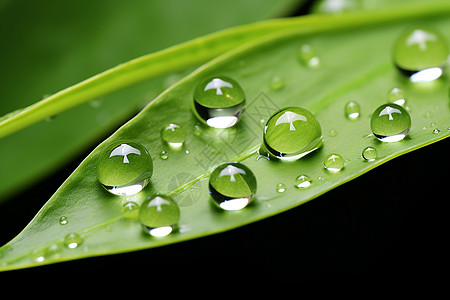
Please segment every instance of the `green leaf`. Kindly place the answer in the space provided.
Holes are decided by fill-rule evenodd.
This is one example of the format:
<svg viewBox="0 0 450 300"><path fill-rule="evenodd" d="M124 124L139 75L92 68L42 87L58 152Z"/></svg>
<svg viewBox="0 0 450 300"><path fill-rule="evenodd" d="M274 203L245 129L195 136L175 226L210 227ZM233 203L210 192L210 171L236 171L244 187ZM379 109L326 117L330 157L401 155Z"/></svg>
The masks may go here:
<svg viewBox="0 0 450 300"><path fill-rule="evenodd" d="M18 236L1 249L0 268L7 270L81 258L151 248L224 231L256 221L300 205L396 157L449 136L449 110L446 77L427 84L413 84L401 76L393 65L391 55L392 46L403 29L419 22L438 29L449 42L450 19L446 16L450 10L450 4L427 6L413 6L395 10L333 16L303 17L272 22L270 26L279 28L278 32L245 44L209 62L165 91L136 116L95 149L80 165ZM324 138L322 147L297 161L286 163L260 158L257 151L261 144L264 121L277 110L289 106L301 106L313 112L321 125ZM101 187L96 178L96 164L100 151L118 139L132 139L145 145L154 159L154 173L149 186L136 196L122 197L111 195ZM220 74L235 79L242 87L247 97L247 106L240 122L233 128L220 130L204 127L191 112L192 96L198 83L205 77ZM239 161L252 170L257 179L258 191L252 204L239 212L220 212L210 201L208 191L208 178L214 167L225 161ZM179 230L163 238L153 238L144 234L138 221L124 218L121 212L122 206L130 200L140 204L148 197L156 192L170 195L180 206ZM413 125L406 139L395 143L381 143L370 134L370 118L373 111L387 100L388 91L394 87L404 89ZM160 131L170 121L185 127L187 136L184 146L173 150L160 140ZM323 168L324 159L331 153L337 153L345 159L344 169L335 173L329 172ZM298 54L302 45L310 45L321 62L313 69L310 64L299 61ZM345 104L351 100L359 102L362 114L355 120L349 120L344 113ZM312 179L312 185L305 189L294 188L295 179L302 173ZM378 158L370 162L361 158L362 152L369 145L378 151ZM74 247L65 247L64 238L74 233L81 238ZM286 184L286 190L283 194L275 191L278 183ZM159 154L164 150L168 155L168 159L160 159ZM69 222L62 226L59 221L63 215ZM270 85L275 79L283 85Z"/></svg>
<svg viewBox="0 0 450 300"><path fill-rule="evenodd" d="M240 1L234 0L225 2L201 1L179 3L175 1L139 1L132 3L105 0L91 1L68 0L63 3L56 0L44 0L36 3L24 0L16 0L0 3L0 39L5 46L0 48L0 63L2 70L0 83L1 91L0 120L3 136L6 131L15 133L2 138L0 150L0 165L9 172L0 172L0 202L7 200L10 196L43 179L48 174L86 151L135 114L152 99L198 65L193 59L190 63L193 67L186 69L179 64L180 72L170 72L166 67L162 72L169 73L129 88L96 98L84 98L87 102L69 110L68 108L80 103L80 92L74 97L66 97L63 103L55 101L53 106L48 107L48 99L55 99L55 93L96 74L132 59L207 34L233 26L250 23L263 19L284 15L289 8L302 2L292 0L274 1L266 0L256 7L253 1ZM210 11L216 11L220 8L220 15L209 14ZM34 124L16 132L19 128L28 124Z"/></svg>

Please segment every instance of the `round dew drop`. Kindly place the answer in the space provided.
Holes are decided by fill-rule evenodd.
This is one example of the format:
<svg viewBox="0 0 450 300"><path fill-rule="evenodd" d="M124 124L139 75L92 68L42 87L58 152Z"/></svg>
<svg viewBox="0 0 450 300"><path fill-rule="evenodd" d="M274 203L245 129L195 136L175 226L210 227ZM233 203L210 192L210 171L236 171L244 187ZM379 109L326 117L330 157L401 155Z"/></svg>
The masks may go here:
<svg viewBox="0 0 450 300"><path fill-rule="evenodd" d="M264 145L269 152L276 157L283 160L293 160L298 159L307 154L320 147L322 140L322 131L319 123L313 114L309 111L303 108L297 107L288 107L277 112L269 118L265 126L263 138Z"/></svg>
<svg viewBox="0 0 450 300"><path fill-rule="evenodd" d="M378 154L376 149L372 147L369 146L369 147L364 148L362 152L362 157L367 161L373 161L377 158Z"/></svg>
<svg viewBox="0 0 450 300"><path fill-rule="evenodd" d="M209 190L211 197L214 201L215 204L224 210L240 210L249 204L252 200L256 192L257 186L256 178L251 170L246 166L240 163L234 162L230 162L219 165L211 174L209 182Z"/></svg>
<svg viewBox="0 0 450 300"><path fill-rule="evenodd" d="M327 156L324 161L324 168L331 172L338 172L344 168L344 159L338 154L332 153Z"/></svg>
<svg viewBox="0 0 450 300"><path fill-rule="evenodd" d="M448 56L449 50L445 39L438 32L431 28L421 27L414 27L406 30L399 36L394 46L394 63L399 71L413 82L425 82L434 80L440 77L443 73L444 66Z"/></svg>
<svg viewBox="0 0 450 300"><path fill-rule="evenodd" d="M168 235L175 229L180 217L180 211L178 205L169 196L156 194L144 201L139 210L139 220L143 226L144 230L151 235L156 237L160 237Z"/></svg>
<svg viewBox="0 0 450 300"><path fill-rule="evenodd" d="M163 127L161 131L161 136L162 140L168 144L170 146L174 148L178 148L182 146L186 139L186 130L182 127L179 125L172 123L170 123Z"/></svg>
<svg viewBox="0 0 450 300"><path fill-rule="evenodd" d="M352 120L356 120L360 115L360 106L357 102L353 101L347 102L344 108L345 115L348 119Z"/></svg>
<svg viewBox="0 0 450 300"><path fill-rule="evenodd" d="M73 249L77 247L83 243L83 238L81 238L78 234L74 233L70 233L64 237L64 245L66 248Z"/></svg>
<svg viewBox="0 0 450 300"><path fill-rule="evenodd" d="M306 175L300 175L296 178L295 183L295 187L297 187L299 189L303 189L307 188L311 185L312 181L310 177Z"/></svg>
<svg viewBox="0 0 450 300"><path fill-rule="evenodd" d="M245 105L245 95L243 90L239 84L234 80L228 77L222 76L217 76L208 78L198 85L194 93L193 108L195 114L201 121L211 127L218 128L227 128L233 126L239 119Z"/></svg>
<svg viewBox="0 0 450 300"><path fill-rule="evenodd" d="M98 158L97 169L97 176L98 180L108 192L118 195L130 195L138 193L148 184L153 172L153 166L152 159L146 148L138 142L127 140L122 140L113 143L106 147L100 154Z"/></svg>
<svg viewBox="0 0 450 300"><path fill-rule="evenodd" d="M372 115L370 124L372 132L377 139L383 142L396 142L401 140L405 138L409 131L411 126L411 119L409 113L402 107L396 104L390 103L392 104L384 104L377 108Z"/></svg>

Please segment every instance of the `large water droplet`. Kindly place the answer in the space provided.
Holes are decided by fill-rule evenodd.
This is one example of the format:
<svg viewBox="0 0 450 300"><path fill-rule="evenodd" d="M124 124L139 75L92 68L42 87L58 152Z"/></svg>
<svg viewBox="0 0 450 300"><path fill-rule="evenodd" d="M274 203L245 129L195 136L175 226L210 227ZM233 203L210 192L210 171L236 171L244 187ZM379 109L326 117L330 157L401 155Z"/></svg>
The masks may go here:
<svg viewBox="0 0 450 300"><path fill-rule="evenodd" d="M162 140L166 142L169 146L176 148L181 147L185 141L186 139L186 132L184 128L179 125L172 123L170 123L163 127L161 131L161 136Z"/></svg>
<svg viewBox="0 0 450 300"><path fill-rule="evenodd" d="M339 154L333 153L327 156L324 161L324 166L328 171L333 172L337 172L341 170L344 166L344 159Z"/></svg>
<svg viewBox="0 0 450 300"><path fill-rule="evenodd" d="M320 64L320 60L317 54L317 53L316 49L312 46L308 44L304 44L299 48L298 55L299 60L306 66L309 68L317 68Z"/></svg>
<svg viewBox="0 0 450 300"><path fill-rule="evenodd" d="M295 183L295 187L297 187L299 189L303 189L307 188L311 185L312 181L310 177L306 175L300 175L296 178Z"/></svg>
<svg viewBox="0 0 450 300"><path fill-rule="evenodd" d="M377 139L384 142L394 142L402 140L408 133L410 129L411 125L411 119L409 113L402 107L398 105L391 103L393 104L384 104L377 108L372 115L370 124L372 132Z"/></svg>
<svg viewBox="0 0 450 300"><path fill-rule="evenodd" d="M431 28L418 27L408 29L401 34L394 45L394 61L396 66L401 73L409 78L413 82L425 82L434 80L440 77L443 73L443 69L448 56L448 47L446 41L438 32Z"/></svg>
<svg viewBox="0 0 450 300"><path fill-rule="evenodd" d="M364 148L362 152L362 157L367 161L374 161L377 157L378 154L376 149L372 147L369 146L369 147Z"/></svg>
<svg viewBox="0 0 450 300"><path fill-rule="evenodd" d="M321 146L322 136L322 131L319 123L313 114L304 108L296 107L289 107L279 111L272 115L265 125L263 141L264 145L271 154L283 160L291 160L298 159Z"/></svg>
<svg viewBox="0 0 450 300"><path fill-rule="evenodd" d="M218 128L227 128L232 126L237 122L240 117L245 104L245 95L240 85L233 79L223 76L215 76L207 79L198 85L194 93L194 112L199 119L211 127Z"/></svg>
<svg viewBox="0 0 450 300"><path fill-rule="evenodd" d="M353 101L351 101L346 103L344 109L345 115L348 119L353 120L357 119L360 115L360 106L357 102Z"/></svg>
<svg viewBox="0 0 450 300"><path fill-rule="evenodd" d="M76 233L70 233L64 237L64 245L66 248L73 249L77 247L83 243L83 238L82 238Z"/></svg>
<svg viewBox="0 0 450 300"><path fill-rule="evenodd" d="M256 178L251 170L246 166L240 163L234 162L230 162L219 165L211 174L209 182L209 189L211 197L219 207L225 210L238 210L243 208L249 204L252 200L257 188Z"/></svg>
<svg viewBox="0 0 450 300"><path fill-rule="evenodd" d="M117 195L131 195L140 192L148 183L153 171L153 166L152 159L146 148L139 143L128 140L122 140L113 143L105 148L98 157L97 172L97 176L100 183L110 192Z"/></svg>
<svg viewBox="0 0 450 300"><path fill-rule="evenodd" d="M174 230L180 218L180 210L177 204L169 196L156 194L149 198L143 202L141 207L139 210L139 219L145 230L147 232L151 235L157 237L166 236Z"/></svg>

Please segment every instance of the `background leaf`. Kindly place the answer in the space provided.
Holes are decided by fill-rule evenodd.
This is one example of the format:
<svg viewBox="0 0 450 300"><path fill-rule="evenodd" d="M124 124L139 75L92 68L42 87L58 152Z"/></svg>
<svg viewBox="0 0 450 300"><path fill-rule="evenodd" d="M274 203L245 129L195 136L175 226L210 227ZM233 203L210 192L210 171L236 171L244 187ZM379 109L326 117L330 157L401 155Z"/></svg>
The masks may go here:
<svg viewBox="0 0 450 300"><path fill-rule="evenodd" d="M27 264L31 263L28 253L18 254L14 249L19 246L27 251L46 249L53 242L58 243L68 230L78 232L86 239L82 247L63 251L60 257L52 260L67 259L152 247L225 230L257 220L300 204L363 173L380 164L399 155L448 136L448 132L434 133L428 124L427 111L433 115L432 126L445 127L448 119L448 107L447 88L442 79L427 89L418 88L399 78L390 60L390 48L394 39L406 24L398 22L382 27L374 26L355 30L309 35L276 43L272 41L250 46L224 56L188 77L172 89L163 94L135 119L123 127L111 139L123 137L134 138L143 142L156 158L160 150L159 130L154 130L174 117L191 130L197 121L188 113L190 99L185 95L190 95L199 79L208 74L219 72L230 75L241 82L251 102L247 108L246 116L235 130L219 132L207 130L199 137L192 136L186 143L190 154L181 151L170 152L168 161L155 161L155 170L165 168L161 175L152 177L152 186L147 191L171 192L176 196L181 192L190 192L170 185L170 174L176 174L180 163L195 174L193 178L180 187L189 187L195 181L206 191L207 180L202 180L217 161L208 166L200 165L195 156L199 157L206 144L218 147L218 153L226 156L228 160L243 160L257 175L260 187L257 204L237 214L217 213L209 204L207 194L192 206L182 207L181 232L160 240L148 238L142 235L139 224L120 220L118 212L121 203L116 202L99 187L95 178L95 150L40 212L23 233L9 245L14 253L4 249L5 261ZM256 161L253 152L261 141L261 122L252 118L252 105L272 100L272 104L285 106L298 103L301 98L301 105L315 112L326 134L335 129L339 135L326 137L323 148L310 157L291 164L274 163L263 160ZM336 112L341 111L349 98L357 98L366 112L358 122L367 123L371 113L379 104L384 103L387 91L393 85L399 85L406 90L410 103L415 105L412 111L413 125L409 139L397 144L385 145L368 138L369 129L346 120L344 116L336 117ZM292 64L299 46L305 43L312 43L319 49L334 49L320 52L322 67L315 70L307 70L299 64ZM282 195L276 195L274 178L284 181L295 178L300 169L319 182L303 193L290 189ZM338 152L349 160L341 173L331 175L322 169L323 158L331 151ZM360 153L364 145L372 145L378 148L381 156L376 162L369 164L361 160ZM279 91L271 91L266 88L273 76L282 76L287 85ZM71 226L62 229L54 220L66 211L73 212ZM450 25L445 18L435 18L426 22L440 28L445 28ZM46 232L52 232L52 241L43 241L40 236L44 227ZM320 89L318 82L327 82L327 89ZM238 136L249 143L244 146L236 140ZM265 82L266 90L261 93L261 82ZM305 83L305 87L297 87L297 82ZM324 18L316 20L323 22L333 20ZM337 76L344 70L347 76ZM148 119L154 125L149 130ZM379 43L387 39L391 43ZM271 177L261 175L270 173ZM73 204L75 209L68 209ZM119 235L120 243L116 242ZM381 18L377 21L387 21ZM138 196L135 201L141 201Z"/></svg>

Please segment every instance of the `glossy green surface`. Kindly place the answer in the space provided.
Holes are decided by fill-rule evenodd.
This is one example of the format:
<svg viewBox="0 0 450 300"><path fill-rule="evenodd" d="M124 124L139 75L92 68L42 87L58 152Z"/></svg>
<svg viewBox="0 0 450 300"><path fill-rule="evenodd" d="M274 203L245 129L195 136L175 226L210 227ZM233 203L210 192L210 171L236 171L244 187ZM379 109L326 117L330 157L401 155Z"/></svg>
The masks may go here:
<svg viewBox="0 0 450 300"><path fill-rule="evenodd" d="M148 179L152 176L153 170L153 164L151 156L143 145L137 142L129 140L123 140L112 143L100 153L97 163L97 172L98 180L103 186L120 187L134 184L143 180Z"/></svg>
<svg viewBox="0 0 450 300"><path fill-rule="evenodd" d="M170 226L174 225L179 222L180 216L180 210L178 206L169 196L165 195L153 195L143 202L139 210L139 220L141 224L147 227L156 228L166 226Z"/></svg>
<svg viewBox="0 0 450 300"><path fill-rule="evenodd" d="M320 124L313 114L305 108L297 107L289 107L279 111L272 115L265 125L264 134L264 143L268 151L278 158L291 157L306 154L319 146L322 139L322 132Z"/></svg>
<svg viewBox="0 0 450 300"><path fill-rule="evenodd" d="M405 135L400 139L403 139L411 128L411 118L409 113L402 106L392 103L388 104L384 104L378 107L373 113L370 121L370 125L372 132L375 136L381 140L390 140L387 138L399 135ZM394 141L398 141L398 139L394 139Z"/></svg>

